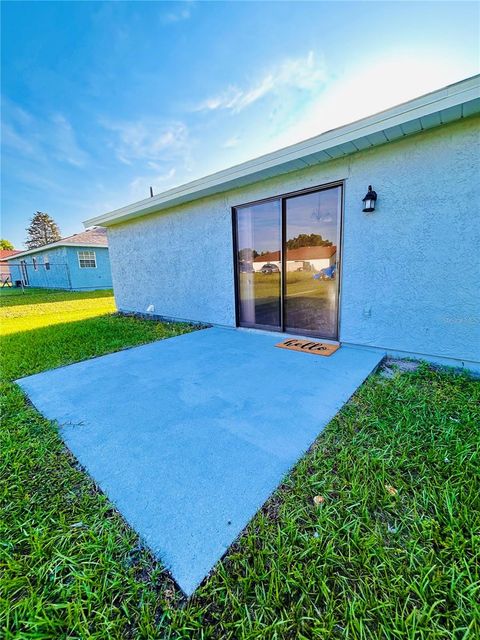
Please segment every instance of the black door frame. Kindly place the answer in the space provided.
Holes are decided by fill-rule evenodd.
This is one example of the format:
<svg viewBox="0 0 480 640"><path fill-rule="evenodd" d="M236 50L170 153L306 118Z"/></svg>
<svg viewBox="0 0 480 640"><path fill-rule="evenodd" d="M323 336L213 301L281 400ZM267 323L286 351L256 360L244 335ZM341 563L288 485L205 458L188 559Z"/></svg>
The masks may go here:
<svg viewBox="0 0 480 640"><path fill-rule="evenodd" d="M303 335L322 338L326 340L339 341L340 331L341 276L343 249L343 219L344 213L345 179L316 186L265 198L233 206L231 210L232 214L233 266L235 303L235 322L237 327L260 329L274 332L285 333L285 318L286 270L285 250L286 238L286 202L288 198L326 190L336 187L341 187L340 206L340 214L337 226L337 236L336 240L337 252L337 298L336 321L336 338L325 338L316 331L302 329L297 332ZM280 201L281 211L281 266L280 317L281 323L280 327L250 323L240 322L240 305L238 255L237 209L273 201Z"/></svg>

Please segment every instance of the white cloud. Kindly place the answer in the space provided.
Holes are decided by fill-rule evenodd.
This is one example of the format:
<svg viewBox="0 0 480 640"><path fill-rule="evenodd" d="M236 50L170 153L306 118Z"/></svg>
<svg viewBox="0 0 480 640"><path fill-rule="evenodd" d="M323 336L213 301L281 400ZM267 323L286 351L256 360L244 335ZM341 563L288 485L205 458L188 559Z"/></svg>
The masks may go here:
<svg viewBox="0 0 480 640"><path fill-rule="evenodd" d="M15 150L19 152L23 155L32 155L34 152L34 145L29 141L27 137L22 136L13 126L5 122L2 126L2 145Z"/></svg>
<svg viewBox="0 0 480 640"><path fill-rule="evenodd" d="M176 170L175 168L171 168L168 172L157 176L156 179L157 183L158 181L163 182L167 182L173 179L176 174Z"/></svg>
<svg viewBox="0 0 480 640"><path fill-rule="evenodd" d="M166 13L162 13L160 17L161 22L165 25L171 24L187 20L191 17L194 4L193 2L184 1L176 8Z"/></svg>
<svg viewBox="0 0 480 640"><path fill-rule="evenodd" d="M327 86L321 96L314 100L300 116L293 119L293 124L284 128L279 134L276 129L269 143L259 151L263 153L297 142L370 115L462 79L465 75L464 65L450 54L444 57L427 52L414 55L408 52L396 52L391 54L385 53L381 59L364 60L359 64L350 67L347 73L339 76Z"/></svg>
<svg viewBox="0 0 480 640"><path fill-rule="evenodd" d="M327 75L323 61L317 61L314 52L310 51L305 57L287 59L249 86L242 89L235 85L231 85L224 91L217 95L206 99L197 106L195 110L204 111L221 109L230 110L236 114L260 99L270 93L278 93L296 89L311 91L318 91L326 81Z"/></svg>
<svg viewBox="0 0 480 640"><path fill-rule="evenodd" d="M232 148L238 146L239 142L240 142L240 138L238 135L234 135L226 140L222 146L224 147L222 148Z"/></svg>
<svg viewBox="0 0 480 640"><path fill-rule="evenodd" d="M129 183L130 197L133 199L142 199L149 196L149 189L151 185L156 195L160 191L166 190L169 187L173 186L173 180L176 174L176 168L172 168L166 172L158 174L137 176Z"/></svg>
<svg viewBox="0 0 480 640"><path fill-rule="evenodd" d="M143 160L151 162L168 159L175 157L182 157L185 161L189 156L189 134L187 126L182 122L178 121L170 122L150 120L141 120L126 122L112 122L103 120L101 124L106 129L116 134L115 138L111 140L110 144L114 149L118 159L125 164L131 164L137 160Z"/></svg>
<svg viewBox="0 0 480 640"><path fill-rule="evenodd" d="M50 140L53 145L53 151L58 160L65 161L74 166L81 167L85 165L88 158L87 153L81 148L77 142L75 133L69 121L62 114L55 114L52 119L54 126L51 132Z"/></svg>
<svg viewBox="0 0 480 640"><path fill-rule="evenodd" d="M24 125L22 126L30 125L34 120L33 115L28 112L20 106L5 98L2 98L2 108L7 111L11 119L19 125Z"/></svg>
<svg viewBox="0 0 480 640"><path fill-rule="evenodd" d="M47 163L51 160L57 160L61 162L66 162L76 167L81 167L85 165L89 157L87 153L79 144L74 130L71 124L63 114L57 113L45 119L40 119L17 105L9 101L4 101L2 112L2 144L8 149L18 154L32 158L37 162Z"/></svg>

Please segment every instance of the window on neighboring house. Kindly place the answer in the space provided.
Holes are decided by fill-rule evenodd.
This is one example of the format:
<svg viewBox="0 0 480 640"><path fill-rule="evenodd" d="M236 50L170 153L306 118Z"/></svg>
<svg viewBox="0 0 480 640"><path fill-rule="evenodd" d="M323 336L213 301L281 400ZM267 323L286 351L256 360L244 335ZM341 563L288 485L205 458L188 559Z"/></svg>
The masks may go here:
<svg viewBox="0 0 480 640"><path fill-rule="evenodd" d="M38 269L37 261L36 258L34 258L32 259L33 263L33 267L36 272Z"/></svg>
<svg viewBox="0 0 480 640"><path fill-rule="evenodd" d="M96 256L94 251L78 251L78 259L80 268L96 268Z"/></svg>
<svg viewBox="0 0 480 640"><path fill-rule="evenodd" d="M47 253L44 257L44 262L45 270L50 270L50 268L49 257Z"/></svg>

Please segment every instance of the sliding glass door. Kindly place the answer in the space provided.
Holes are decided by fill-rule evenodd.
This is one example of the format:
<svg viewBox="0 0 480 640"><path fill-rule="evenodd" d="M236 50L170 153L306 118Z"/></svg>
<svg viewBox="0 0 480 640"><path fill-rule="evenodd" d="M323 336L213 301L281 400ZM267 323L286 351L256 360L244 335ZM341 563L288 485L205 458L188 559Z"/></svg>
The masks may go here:
<svg viewBox="0 0 480 640"><path fill-rule="evenodd" d="M281 241L282 233L280 200L238 208L236 213L237 257L237 281L239 322L243 326L268 328L281 331Z"/></svg>
<svg viewBox="0 0 480 640"><path fill-rule="evenodd" d="M338 278L339 250L342 198L342 185L283 196L270 200L234 208L235 262L236 272L237 318L239 326L254 327L333 339L338 339Z"/></svg>
<svg viewBox="0 0 480 640"><path fill-rule="evenodd" d="M337 269L338 236L341 207L341 186L285 199L285 275L284 298L284 327L286 332L303 332L333 339L337 337L338 284Z"/></svg>

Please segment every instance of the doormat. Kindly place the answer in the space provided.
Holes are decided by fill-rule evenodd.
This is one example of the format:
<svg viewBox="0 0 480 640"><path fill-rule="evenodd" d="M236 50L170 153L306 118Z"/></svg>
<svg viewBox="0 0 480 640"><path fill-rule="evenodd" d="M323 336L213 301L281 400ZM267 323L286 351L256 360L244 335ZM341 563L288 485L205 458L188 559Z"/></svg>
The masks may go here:
<svg viewBox="0 0 480 640"><path fill-rule="evenodd" d="M297 339L289 339L275 345L277 347L325 356L329 356L339 349L340 345L338 344L333 344L311 341L303 339Z"/></svg>

